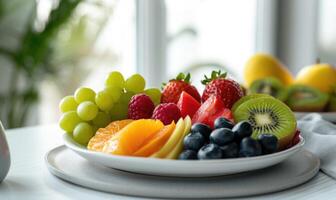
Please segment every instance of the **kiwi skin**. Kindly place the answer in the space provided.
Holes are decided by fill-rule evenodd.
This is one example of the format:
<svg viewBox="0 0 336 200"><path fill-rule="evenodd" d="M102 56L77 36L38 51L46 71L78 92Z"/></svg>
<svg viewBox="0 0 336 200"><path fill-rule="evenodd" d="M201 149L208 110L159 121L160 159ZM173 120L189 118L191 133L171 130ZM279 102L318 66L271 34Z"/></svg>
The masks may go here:
<svg viewBox="0 0 336 200"><path fill-rule="evenodd" d="M240 107L240 105L248 100L256 98L265 97L269 97L273 98L272 96L265 94L260 94L256 93L258 94L250 94L245 96L241 98L237 101L234 104L231 109L234 112L239 105Z"/></svg>
<svg viewBox="0 0 336 200"><path fill-rule="evenodd" d="M286 87L281 81L276 78L272 77L266 77L268 78L259 79L253 82L249 88L250 94L261 93L270 95L282 101L284 101L286 100L288 95L287 92ZM263 91L263 89L268 89L268 91L266 90Z"/></svg>
<svg viewBox="0 0 336 200"><path fill-rule="evenodd" d="M288 98L286 102L286 103L293 111L306 112L319 112L323 111L327 104L329 99L329 95L320 91L320 90L308 86L296 84L288 87Z"/></svg>
<svg viewBox="0 0 336 200"><path fill-rule="evenodd" d="M327 111L332 112L336 112L336 97L331 97L329 101L328 107Z"/></svg>
<svg viewBox="0 0 336 200"><path fill-rule="evenodd" d="M329 102L327 107L327 111L332 112L336 112L336 84L333 88L333 90L331 94L330 92L330 97Z"/></svg>
<svg viewBox="0 0 336 200"><path fill-rule="evenodd" d="M236 122L247 120L252 124L253 130L252 136L255 140L260 134L267 133L275 135L278 139L278 150L282 150L286 148L290 143L295 135L296 129L296 119L293 113L288 106L281 101L277 99L269 97L262 97L251 99L246 101L236 108L236 109L233 113L234 118ZM274 127L268 123L266 127L267 121L275 123ZM257 120L253 115L254 116L258 116ZM257 108L258 112L255 112ZM261 125L263 122L264 126Z"/></svg>
<svg viewBox="0 0 336 200"><path fill-rule="evenodd" d="M334 96L330 97L330 99L328 105L327 111L332 112L336 112L336 96Z"/></svg>

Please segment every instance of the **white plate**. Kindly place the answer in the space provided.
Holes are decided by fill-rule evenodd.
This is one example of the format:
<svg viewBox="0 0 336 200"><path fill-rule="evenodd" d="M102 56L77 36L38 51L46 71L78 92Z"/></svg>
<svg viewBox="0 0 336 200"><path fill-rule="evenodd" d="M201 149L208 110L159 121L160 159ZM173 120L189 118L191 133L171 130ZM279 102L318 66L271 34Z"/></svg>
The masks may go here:
<svg viewBox="0 0 336 200"><path fill-rule="evenodd" d="M200 198L205 199L214 198L237 197L256 195L279 191L293 187L303 183L310 179L318 172L320 163L318 158L310 152L303 150L297 153L290 158L279 164L265 169L233 175L204 178L185 178L173 177L151 176L132 173L117 170L90 163L75 153L65 146L60 146L48 152L45 159L48 170L54 175L62 179L81 186L102 191L126 195L130 195L157 198L170 198L177 199L186 198L193 199ZM304 192L305 186L290 191L285 196L289 198L296 199L297 192ZM283 195L271 194L261 199L278 199Z"/></svg>
<svg viewBox="0 0 336 200"><path fill-rule="evenodd" d="M132 172L151 175L183 177L206 177L233 174L249 171L260 169L274 165L283 161L291 156L300 150L304 144L304 140L301 136L299 143L292 147L283 151L267 155L254 157L244 158L209 160L194 160L190 161L180 160L172 160L151 158L147 158L124 156L119 156L101 153L87 150L86 147L79 145L70 137L66 134L64 134L65 145L87 160L92 163L97 163L112 168Z"/></svg>
<svg viewBox="0 0 336 200"><path fill-rule="evenodd" d="M316 112L316 113L321 115L323 119L324 119L331 122L336 122L336 112ZM314 113L312 112L294 112L297 119L299 119L309 114Z"/></svg>

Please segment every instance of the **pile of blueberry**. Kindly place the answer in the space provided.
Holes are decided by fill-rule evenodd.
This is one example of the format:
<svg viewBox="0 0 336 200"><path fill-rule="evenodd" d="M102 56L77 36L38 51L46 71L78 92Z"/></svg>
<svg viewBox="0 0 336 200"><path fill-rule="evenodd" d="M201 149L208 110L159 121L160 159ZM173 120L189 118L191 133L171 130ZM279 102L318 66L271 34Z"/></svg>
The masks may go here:
<svg viewBox="0 0 336 200"><path fill-rule="evenodd" d="M235 125L230 121L222 117L218 117L214 123L214 131L207 125L200 123L195 123L191 128L191 132L184 139L184 151L179 156L179 160L188 160L219 159L243 157L250 157L273 153L277 151L278 142L277 137L271 134L260 134L257 140L251 138L252 132L252 125L247 121L241 121Z"/></svg>

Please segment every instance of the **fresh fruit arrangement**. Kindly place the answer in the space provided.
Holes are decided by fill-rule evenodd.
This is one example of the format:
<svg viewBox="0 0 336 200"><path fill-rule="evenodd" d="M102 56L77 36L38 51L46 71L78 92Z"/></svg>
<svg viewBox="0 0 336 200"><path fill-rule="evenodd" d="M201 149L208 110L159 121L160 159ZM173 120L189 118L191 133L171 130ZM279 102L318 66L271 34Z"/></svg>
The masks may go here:
<svg viewBox="0 0 336 200"><path fill-rule="evenodd" d="M336 76L336 68L329 64L323 64L318 62L316 64L302 68L297 75L295 79L279 60L269 55L263 54L256 54L248 61L245 67L244 80L247 87L247 94L268 94L286 103L293 111L304 112L335 112L336 105L335 100Z"/></svg>
<svg viewBox="0 0 336 200"><path fill-rule="evenodd" d="M59 123L61 128L65 131L78 143L86 146L88 150L110 154L114 155L188 160L201 159L219 159L258 156L273 153L290 147L298 142L299 135L296 129L296 121L293 113L288 106L278 99L284 98L288 93L283 91L282 85L275 78L251 84L255 91L270 91L276 98L266 94L253 94L245 96L243 89L236 81L226 78L226 74L219 71L213 71L210 76L204 76L203 84L205 88L201 95L191 83L191 75L181 73L174 79L165 84L162 91L156 88L145 89L145 80L140 74L135 74L125 80L121 72L110 72L105 81L105 88L97 93L90 88L82 87L76 90L73 96L67 96L62 99L59 106L62 113Z"/></svg>

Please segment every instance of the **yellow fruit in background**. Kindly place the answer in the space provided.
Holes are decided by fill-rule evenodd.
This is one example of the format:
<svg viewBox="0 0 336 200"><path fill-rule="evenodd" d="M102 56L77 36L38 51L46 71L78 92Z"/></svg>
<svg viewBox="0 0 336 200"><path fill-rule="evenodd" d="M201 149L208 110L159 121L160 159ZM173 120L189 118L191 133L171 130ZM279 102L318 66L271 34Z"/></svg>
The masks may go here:
<svg viewBox="0 0 336 200"><path fill-rule="evenodd" d="M309 66L305 67L299 71L296 78L295 83L305 85L312 87L313 87L327 93L331 92L333 84L334 85L336 85L336 68L329 64L316 64Z"/></svg>
<svg viewBox="0 0 336 200"><path fill-rule="evenodd" d="M251 57L245 65L244 74L245 83L248 88L253 81L269 77L275 77L277 78L286 85L293 83L294 79L292 75L289 71L279 60L272 56L267 54L258 53Z"/></svg>

